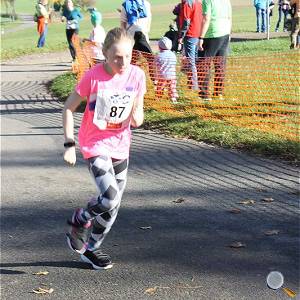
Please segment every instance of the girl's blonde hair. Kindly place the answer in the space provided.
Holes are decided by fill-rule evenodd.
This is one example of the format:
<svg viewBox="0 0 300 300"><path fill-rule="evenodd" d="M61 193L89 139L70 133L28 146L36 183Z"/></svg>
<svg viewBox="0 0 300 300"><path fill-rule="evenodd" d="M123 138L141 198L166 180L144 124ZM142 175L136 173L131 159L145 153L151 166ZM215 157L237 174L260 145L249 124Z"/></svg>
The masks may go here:
<svg viewBox="0 0 300 300"><path fill-rule="evenodd" d="M130 41L133 47L134 42L132 36L129 34L128 34L126 30L117 27L115 28L114 28L109 31L108 32L105 38L103 46L102 51L105 52L114 44L117 43L123 39L126 39Z"/></svg>

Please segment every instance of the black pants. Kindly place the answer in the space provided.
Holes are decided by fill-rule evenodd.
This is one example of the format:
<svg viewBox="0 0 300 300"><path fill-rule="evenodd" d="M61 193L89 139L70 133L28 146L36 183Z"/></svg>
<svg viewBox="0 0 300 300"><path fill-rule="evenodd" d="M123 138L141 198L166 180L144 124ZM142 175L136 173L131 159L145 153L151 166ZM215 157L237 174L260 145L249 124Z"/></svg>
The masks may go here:
<svg viewBox="0 0 300 300"><path fill-rule="evenodd" d="M69 47L70 53L73 59L73 61L76 57L76 52L74 46L72 42L72 38L74 34L78 34L78 29L66 29L66 35Z"/></svg>
<svg viewBox="0 0 300 300"><path fill-rule="evenodd" d="M144 34L140 31L136 31L134 35L134 43L133 50L135 50L139 52L141 52L142 56L146 59L148 63L149 75L152 81L156 80L155 79L154 72L154 57L152 53L152 50ZM137 60L137 55L134 55L132 59L132 63L135 64Z"/></svg>
<svg viewBox="0 0 300 300"><path fill-rule="evenodd" d="M214 84L214 96L217 96L223 94L224 87L225 71L226 61L226 57L228 53L229 43L229 34L224 36L215 38L205 38L203 45L204 50L198 53L199 58L198 65L198 82L200 89L200 96L204 98L209 97L209 90L210 74L211 64L213 64L215 69Z"/></svg>

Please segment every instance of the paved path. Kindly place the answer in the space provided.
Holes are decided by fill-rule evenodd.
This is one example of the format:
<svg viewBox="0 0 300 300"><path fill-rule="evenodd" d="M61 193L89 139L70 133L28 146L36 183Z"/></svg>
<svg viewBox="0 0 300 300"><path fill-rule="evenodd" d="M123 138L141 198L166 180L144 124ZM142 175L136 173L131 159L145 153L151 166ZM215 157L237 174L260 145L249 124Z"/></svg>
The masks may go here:
<svg viewBox="0 0 300 300"><path fill-rule="evenodd" d="M141 129L134 131L128 184L118 219L104 245L115 261L114 269L103 272L93 271L68 250L65 240L66 220L74 208L83 205L87 198L95 194L95 188L83 160L79 159L76 168L68 167L62 162L63 140L61 121L62 103L48 94L46 86L47 81L59 74L70 69L68 53L54 53L16 59L2 65L1 130L2 185L1 242L1 299L37 299L37 295L30 293L36 287L53 287L54 291L48 299L157 299L161 300L168 299L289 299L281 290L274 291L267 288L265 278L271 270L281 271L285 278L285 286L299 292L299 190L298 181L299 170L290 165L200 143L174 139ZM234 249L227 246L236 240L246 244L246 248ZM266 236L265 230L279 230L278 235ZM246 199L256 200L252 205L237 204ZM241 214L233 214L227 211L235 208L241 209ZM50 272L45 276L32 275L41 270ZM275 199L271 204L260 200L266 197ZM152 287L153 296L144 292ZM184 199L183 203L173 203L178 198ZM77 113L76 122L77 127L81 116ZM142 230L142 226L151 226L152 229Z"/></svg>

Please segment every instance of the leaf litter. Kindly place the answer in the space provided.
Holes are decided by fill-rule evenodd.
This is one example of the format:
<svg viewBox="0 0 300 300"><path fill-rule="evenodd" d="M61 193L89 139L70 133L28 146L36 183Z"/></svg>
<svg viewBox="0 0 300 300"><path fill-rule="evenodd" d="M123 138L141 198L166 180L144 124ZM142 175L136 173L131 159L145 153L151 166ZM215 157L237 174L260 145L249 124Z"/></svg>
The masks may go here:
<svg viewBox="0 0 300 300"><path fill-rule="evenodd" d="M152 230L152 226L143 226L139 227L140 229L145 230Z"/></svg>
<svg viewBox="0 0 300 300"><path fill-rule="evenodd" d="M297 294L292 290L288 288L283 288L283 290L288 296L292 298L296 297Z"/></svg>
<svg viewBox="0 0 300 300"><path fill-rule="evenodd" d="M238 203L238 204L249 205L255 204L255 200L250 199L246 199L244 200L243 200L239 202Z"/></svg>
<svg viewBox="0 0 300 300"><path fill-rule="evenodd" d="M178 199L171 201L174 203L180 203L185 202L185 199L183 198L178 198Z"/></svg>
<svg viewBox="0 0 300 300"><path fill-rule="evenodd" d="M268 230L264 232L265 235L270 236L275 235L279 235L277 234L281 231L279 230Z"/></svg>
<svg viewBox="0 0 300 300"><path fill-rule="evenodd" d="M261 201L268 203L274 202L274 199L270 197L266 197L266 198L261 199Z"/></svg>
<svg viewBox="0 0 300 300"><path fill-rule="evenodd" d="M54 290L53 288L44 288L38 287L40 288L34 289L32 291L33 293L38 294L51 294L55 291Z"/></svg>
<svg viewBox="0 0 300 300"><path fill-rule="evenodd" d="M32 274L34 275L43 276L43 275L47 275L50 273L47 271L40 271Z"/></svg>
<svg viewBox="0 0 300 300"><path fill-rule="evenodd" d="M239 249L237 248L245 248L246 246L246 244L239 241L236 241L232 243L229 245L231 248Z"/></svg>

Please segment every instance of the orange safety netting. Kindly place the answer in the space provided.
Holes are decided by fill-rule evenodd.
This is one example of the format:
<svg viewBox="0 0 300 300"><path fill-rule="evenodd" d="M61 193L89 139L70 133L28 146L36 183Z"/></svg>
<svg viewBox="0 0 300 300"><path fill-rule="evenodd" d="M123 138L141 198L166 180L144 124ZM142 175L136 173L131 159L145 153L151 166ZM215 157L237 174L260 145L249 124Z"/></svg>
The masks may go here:
<svg viewBox="0 0 300 300"><path fill-rule="evenodd" d="M160 74L160 68L155 59L155 54L151 54L134 51L132 62L144 69L147 76L147 92L145 96L145 108L151 108L161 112L165 112L179 117L195 115L207 120L222 121L231 125L254 129L279 135L291 140L299 140L300 68L299 61L300 57L298 51L292 51L263 56L239 57L228 57L226 63L222 57L210 58L198 58L195 67L197 80L193 80L193 64L186 58L181 55L177 55L177 62L172 75L175 80L165 80ZM73 40L76 49L77 61L73 68L79 80L87 70L98 62L92 58L92 42L79 40L76 36Z"/></svg>

